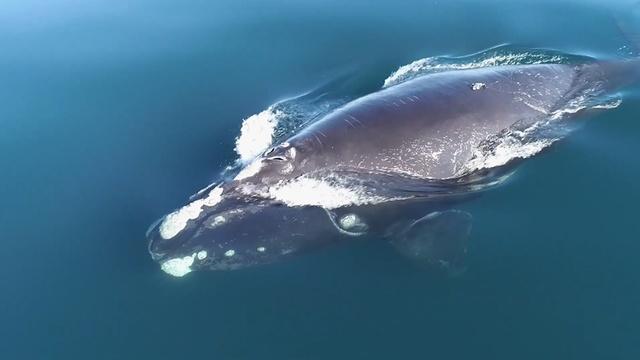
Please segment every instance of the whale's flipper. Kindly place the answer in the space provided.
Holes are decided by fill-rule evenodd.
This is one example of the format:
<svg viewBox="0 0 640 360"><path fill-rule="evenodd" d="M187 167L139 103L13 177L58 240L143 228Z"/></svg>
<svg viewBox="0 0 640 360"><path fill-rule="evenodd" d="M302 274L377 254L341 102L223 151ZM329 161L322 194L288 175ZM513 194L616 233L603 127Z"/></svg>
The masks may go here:
<svg viewBox="0 0 640 360"><path fill-rule="evenodd" d="M417 262L444 272L449 275L455 275L465 270L464 262L467 251L468 240L471 229L472 216L467 212L455 210L440 212L433 212L411 223L398 233L391 242L400 253Z"/></svg>

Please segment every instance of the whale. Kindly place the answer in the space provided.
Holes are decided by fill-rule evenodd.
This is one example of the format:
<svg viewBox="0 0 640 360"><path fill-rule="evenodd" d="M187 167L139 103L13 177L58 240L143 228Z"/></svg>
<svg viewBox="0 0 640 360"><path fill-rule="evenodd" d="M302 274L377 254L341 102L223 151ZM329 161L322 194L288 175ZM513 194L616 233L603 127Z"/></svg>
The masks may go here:
<svg viewBox="0 0 640 360"><path fill-rule="evenodd" d="M196 270L231 270L275 262L332 244L363 239L383 239L404 256L437 272L457 274L463 271L472 227L472 215L461 209L462 204L505 181L522 162L540 152L520 152L525 149L543 150L566 135L576 119L617 106L616 97L620 90L636 83L640 73L640 63L636 58L572 63L506 65L447 71L423 75L357 98L331 111L244 164L235 175L212 184L191 197L185 205L166 215L148 229L147 235L149 254L167 274L180 277Z"/></svg>

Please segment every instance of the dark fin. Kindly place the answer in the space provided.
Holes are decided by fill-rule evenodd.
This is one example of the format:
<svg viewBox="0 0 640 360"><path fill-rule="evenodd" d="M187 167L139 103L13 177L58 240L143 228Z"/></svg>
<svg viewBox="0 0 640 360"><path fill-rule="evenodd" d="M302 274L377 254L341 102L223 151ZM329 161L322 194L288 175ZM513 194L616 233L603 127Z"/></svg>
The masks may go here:
<svg viewBox="0 0 640 360"><path fill-rule="evenodd" d="M400 253L418 263L449 275L456 275L462 273L465 269L465 261L469 236L471 229L472 217L469 213L457 210L430 213L426 216L411 223L394 236L392 243Z"/></svg>

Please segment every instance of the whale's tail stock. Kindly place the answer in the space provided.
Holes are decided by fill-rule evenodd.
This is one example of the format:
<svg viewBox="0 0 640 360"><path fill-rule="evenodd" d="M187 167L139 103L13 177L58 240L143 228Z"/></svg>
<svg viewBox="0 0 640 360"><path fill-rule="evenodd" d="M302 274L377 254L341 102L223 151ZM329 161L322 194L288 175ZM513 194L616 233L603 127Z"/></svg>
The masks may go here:
<svg viewBox="0 0 640 360"><path fill-rule="evenodd" d="M635 0L625 4L621 5L619 9L613 13L613 17L620 32L627 41L629 50L627 55L632 58L636 58L640 57L640 1Z"/></svg>
<svg viewBox="0 0 640 360"><path fill-rule="evenodd" d="M640 83L640 1L634 0L620 4L617 10L612 12L612 16L618 29L622 36L627 41L625 47L627 50L622 53L622 59L603 61L600 65L611 87L616 89Z"/></svg>

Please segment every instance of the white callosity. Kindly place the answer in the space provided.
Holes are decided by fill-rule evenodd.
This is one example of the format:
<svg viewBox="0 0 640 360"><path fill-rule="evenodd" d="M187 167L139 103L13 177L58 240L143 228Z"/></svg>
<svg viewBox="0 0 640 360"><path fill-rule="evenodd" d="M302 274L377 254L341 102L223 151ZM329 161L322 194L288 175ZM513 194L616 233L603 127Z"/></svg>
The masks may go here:
<svg viewBox="0 0 640 360"><path fill-rule="evenodd" d="M235 255L235 250L231 249L227 251L223 254L227 257L231 257Z"/></svg>
<svg viewBox="0 0 640 360"><path fill-rule="evenodd" d="M226 222L226 218L223 216L219 215L214 218L212 223L210 225L211 228L213 228L223 224Z"/></svg>
<svg viewBox="0 0 640 360"><path fill-rule="evenodd" d="M208 255L206 250L202 250L198 252L191 255L180 258L176 258L170 259L166 261L161 264L161 269L168 274L177 277L181 277L191 272L192 271L191 267L197 257L198 260L204 260Z"/></svg>
<svg viewBox="0 0 640 360"><path fill-rule="evenodd" d="M181 208L166 216L159 228L160 235L165 239L170 239L174 237L182 231L186 227L188 220L196 219L200 214L204 206L210 207L215 205L220 202L223 189L220 187L216 187L210 192L206 198L199 199Z"/></svg>
<svg viewBox="0 0 640 360"><path fill-rule="evenodd" d="M235 150L239 157L240 162L245 164L264 152L272 143L272 138L279 120L284 115L280 110L275 110L273 106L244 120L241 128L241 132L239 136L236 140Z"/></svg>
<svg viewBox="0 0 640 360"><path fill-rule="evenodd" d="M360 229L364 229L367 225L355 214L351 213L351 214L344 215L344 216L340 218L339 223L342 228L346 230L351 230L356 228Z"/></svg>
<svg viewBox="0 0 640 360"><path fill-rule="evenodd" d="M179 258L174 258L166 261L161 264L161 269L168 274L177 277L181 277L191 272L191 266L193 265L196 254Z"/></svg>

